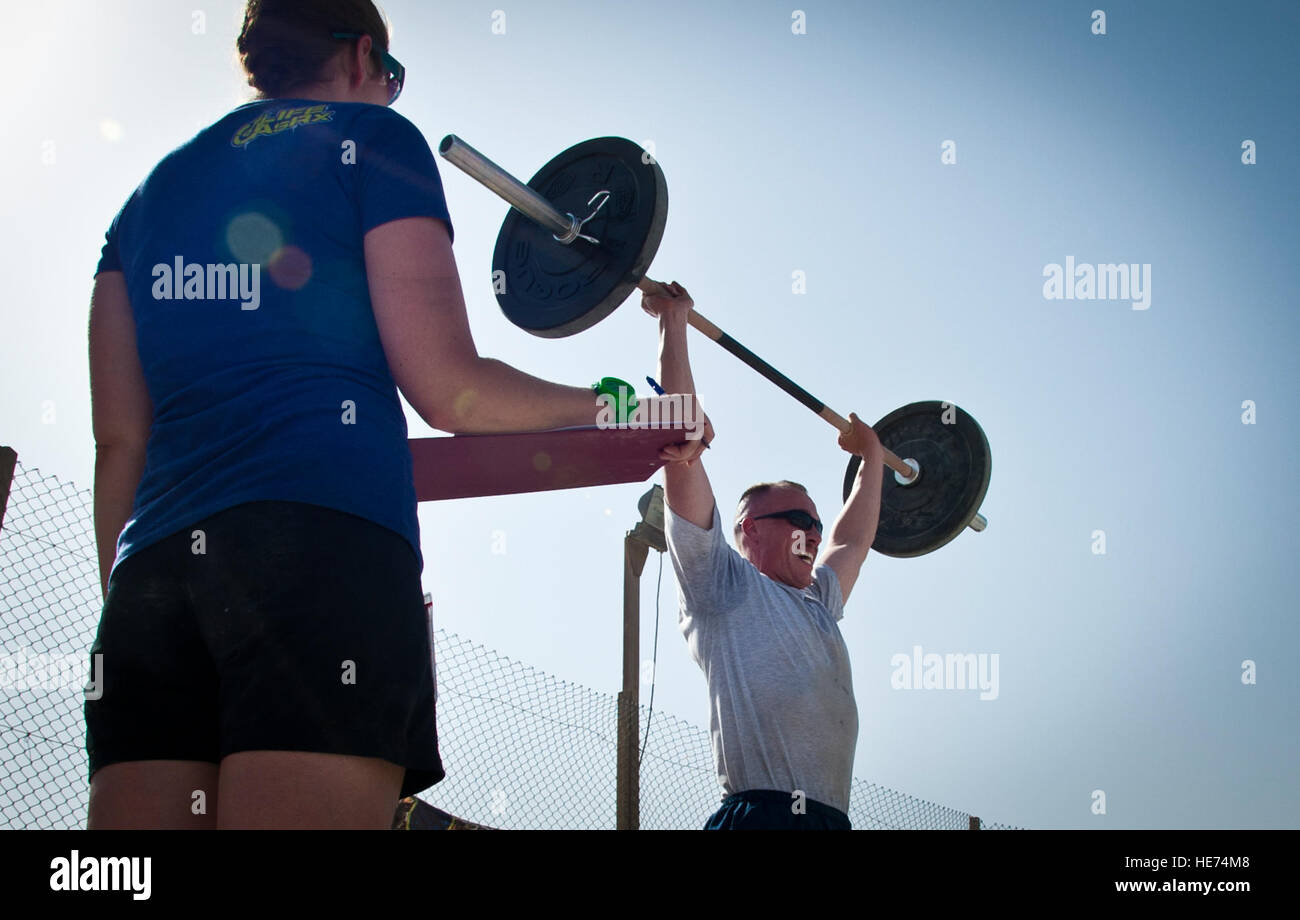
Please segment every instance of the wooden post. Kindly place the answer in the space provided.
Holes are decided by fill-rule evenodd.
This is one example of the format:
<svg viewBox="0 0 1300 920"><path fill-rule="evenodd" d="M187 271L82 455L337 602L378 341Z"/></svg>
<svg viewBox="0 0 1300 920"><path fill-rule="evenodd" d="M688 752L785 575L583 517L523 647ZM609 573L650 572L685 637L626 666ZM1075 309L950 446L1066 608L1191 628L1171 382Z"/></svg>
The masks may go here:
<svg viewBox="0 0 1300 920"><path fill-rule="evenodd" d="M618 728L616 806L616 827L620 830L634 830L639 828L639 640L640 618L639 614L640 578L648 553L648 546L629 532L625 537L623 624L623 688L618 697Z"/></svg>
<svg viewBox="0 0 1300 920"><path fill-rule="evenodd" d="M980 819L976 816L971 815L969 818L969 830L977 831L981 829L980 824Z"/></svg>
<svg viewBox="0 0 1300 920"><path fill-rule="evenodd" d="M0 528L2 528L13 476L16 464L16 453L11 447L0 447Z"/></svg>

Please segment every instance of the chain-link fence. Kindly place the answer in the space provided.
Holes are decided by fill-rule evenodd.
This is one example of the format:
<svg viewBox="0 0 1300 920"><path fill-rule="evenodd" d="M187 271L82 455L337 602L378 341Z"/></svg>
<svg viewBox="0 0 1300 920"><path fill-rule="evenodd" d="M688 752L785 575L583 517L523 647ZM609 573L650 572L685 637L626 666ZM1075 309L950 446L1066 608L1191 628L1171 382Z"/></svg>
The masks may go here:
<svg viewBox="0 0 1300 920"><path fill-rule="evenodd" d="M0 828L76 828L84 826L88 788L82 712L83 691L90 676L87 656L102 608L90 493L16 464L0 536ZM529 667L455 635L435 630L440 748L448 777L421 795L428 802L463 819L498 828L614 828L616 800L617 699ZM641 761L640 824L647 829L698 828L717 807L722 795L715 774L707 731L656 711ZM968 829L973 821L968 814L854 779L849 816L855 829ZM0 494L3 498L7 466L0 457ZM641 738L645 738L647 708L641 707ZM1005 826L978 822L986 830Z"/></svg>

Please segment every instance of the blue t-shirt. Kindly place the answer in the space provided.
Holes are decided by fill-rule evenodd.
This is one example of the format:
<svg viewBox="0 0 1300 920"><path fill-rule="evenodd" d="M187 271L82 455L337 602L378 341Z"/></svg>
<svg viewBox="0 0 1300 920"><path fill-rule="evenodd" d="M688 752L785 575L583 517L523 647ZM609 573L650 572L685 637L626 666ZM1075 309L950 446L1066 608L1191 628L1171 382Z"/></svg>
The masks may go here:
<svg viewBox="0 0 1300 920"><path fill-rule="evenodd" d="M134 553L217 512L251 500L302 501L350 513L383 525L407 539L423 568L406 423L374 319L364 265L364 233L400 217L431 217L450 222L435 158L420 131L399 113L371 104L278 99L243 104L163 159L112 220L97 272L123 271L136 327L138 350L154 411L145 466L130 518L119 537L114 568Z"/></svg>

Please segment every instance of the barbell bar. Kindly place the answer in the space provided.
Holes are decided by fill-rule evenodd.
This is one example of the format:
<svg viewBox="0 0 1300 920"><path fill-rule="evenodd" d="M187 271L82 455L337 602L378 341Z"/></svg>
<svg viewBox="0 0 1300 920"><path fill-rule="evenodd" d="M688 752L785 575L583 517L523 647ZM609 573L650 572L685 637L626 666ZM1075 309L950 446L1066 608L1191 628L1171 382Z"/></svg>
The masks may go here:
<svg viewBox="0 0 1300 920"><path fill-rule="evenodd" d="M561 309L558 320L531 321L551 305L549 278L538 281L534 270L529 287L533 293L547 295L526 304L527 322L520 322L507 310L507 316L527 330L548 337L565 336L589 327L612 312L636 288L649 295L668 292L667 286L644 275L658 246L666 217L666 186L657 163L632 142L619 138L600 138L575 146L551 163L568 156L580 168L586 147L611 147L617 142L630 148L619 151L624 157L635 154L650 170L653 180L625 195L615 196L610 189L600 189L588 198L585 191L573 203L574 211L585 212L584 217L557 207L535 187L523 183L456 135L447 135L439 144L440 155L494 193L562 246L606 246L630 264L615 266L621 274L609 292L597 287L598 302L588 307L578 296L584 290L583 277L565 277L575 273L565 264L546 273L556 278L554 301L564 307L563 294L581 301L576 317ZM851 431L850 422L694 309L689 312L687 322L841 432ZM650 216L641 221L632 220L627 239L617 238L617 230L603 241L583 231L617 197L619 203L638 194L657 199L650 207L640 209ZM511 233L511 214L502 230L493 267L510 259L528 261L537 247L515 237L530 232L526 224L513 237ZM906 487L917 483L924 472L915 458L903 458L884 447L884 463L893 471L896 484ZM570 169L548 177L546 168L533 179L535 185L552 183L552 191L562 195L575 188ZM978 532L987 528L987 519L976 510L967 525ZM606 230L619 223L606 211ZM584 179L600 178L601 163ZM578 273L585 268L578 259ZM529 250L519 257L519 248Z"/></svg>

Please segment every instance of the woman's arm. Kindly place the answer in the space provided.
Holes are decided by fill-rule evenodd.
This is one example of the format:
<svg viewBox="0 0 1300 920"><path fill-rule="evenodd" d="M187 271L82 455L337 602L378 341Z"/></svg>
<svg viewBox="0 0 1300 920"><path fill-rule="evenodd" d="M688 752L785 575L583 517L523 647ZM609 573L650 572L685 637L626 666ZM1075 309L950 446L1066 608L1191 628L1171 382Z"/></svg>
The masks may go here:
<svg viewBox="0 0 1300 920"><path fill-rule="evenodd" d="M96 275L90 310L89 347L93 434L96 446L94 481L94 518L102 591L106 596L108 577L116 555L117 540L130 515L145 463L146 449L154 413L137 350L135 328L123 272L111 271Z"/></svg>
<svg viewBox="0 0 1300 920"><path fill-rule="evenodd" d="M472 340L461 285L445 223L422 216L391 221L369 231L365 237L366 270L375 318L393 378L404 396L429 426L453 433L479 433L535 430L595 424L599 407L590 388L565 386L535 378L497 360L480 357Z"/></svg>

